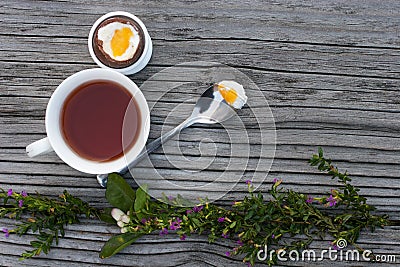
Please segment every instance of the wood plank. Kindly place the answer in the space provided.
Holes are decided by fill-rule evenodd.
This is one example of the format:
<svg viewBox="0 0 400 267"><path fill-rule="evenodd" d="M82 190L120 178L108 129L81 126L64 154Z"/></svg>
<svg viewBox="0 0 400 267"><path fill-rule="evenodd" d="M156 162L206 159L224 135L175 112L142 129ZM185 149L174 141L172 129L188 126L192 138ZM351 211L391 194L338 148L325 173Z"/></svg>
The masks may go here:
<svg viewBox="0 0 400 267"><path fill-rule="evenodd" d="M291 71L302 72L390 78L399 78L400 70L400 49L387 49L344 47L328 47L321 45L278 43L270 43L262 41L234 40L227 42L223 40L187 40L168 42L154 38L153 42L154 48L154 55L151 63L156 65L165 64L172 65L187 61L194 61L198 60L219 62L242 67L246 66L269 70L289 72ZM25 62L23 58L30 58L30 63L41 64L45 62L52 63L64 62L68 64L82 64L90 66L93 62L89 55L86 40L82 40L59 38L49 40L45 37L24 37L6 36L4 41L0 47L0 51L6 54L10 62ZM175 51L182 51L182 56L174 57Z"/></svg>
<svg viewBox="0 0 400 267"><path fill-rule="evenodd" d="M86 37L92 24L101 15L110 10L125 10L133 13L140 17L155 36L159 35L166 39L215 38L240 39L246 38L298 42L310 42L331 44L388 47L400 47L399 37L396 32L399 24L399 2L394 0L381 3L370 1L361 8L357 1L337 1L327 2L322 0L314 1L312 5L289 0L277 2L252 1L251 5L234 1L212 2L205 4L194 1L168 1L168 4L152 3L145 1L137 1L130 3L122 1L92 5L85 1L72 3L64 2L34 2L24 0L3 4L8 16L3 19L4 27L0 30L0 34L14 34L33 35ZM44 17L48 18L44 25L43 21Z"/></svg>
<svg viewBox="0 0 400 267"><path fill-rule="evenodd" d="M44 174L52 168L56 174L63 175L76 175L79 173L73 170L65 164L56 159L58 162L37 162L33 159L29 161L23 162L10 160L6 161L4 159L0 163L2 173L19 173L23 174L28 168L32 174ZM356 176L360 175L360 176L398 178L399 170L395 168L396 164L387 164L383 163L379 164L375 163L353 162L346 162L336 161L336 165L345 170L351 170L352 175ZM273 164L272 171L277 171L289 173L301 173L305 174L310 173L318 173L318 171L308 166L306 159L295 160L297 159L276 158ZM155 154L151 156L151 158L156 166L161 168L170 166L164 155ZM256 156L255 158L251 158L247 169L250 171L255 169L258 159ZM175 155L167 154L171 161L181 158L181 154ZM240 164L244 161L245 163L247 158L231 158ZM221 166L215 166L209 170L223 171L225 169ZM229 158L220 157L218 160L222 166ZM198 158L198 155L194 156L184 155L194 160ZM215 157L205 157L206 162L211 160ZM267 162L269 158L261 158L262 162ZM260 168L259 171L266 171L266 168ZM196 170L196 165L193 164L192 168ZM387 169L391 169L391 173L388 173ZM192 166L188 166L189 170Z"/></svg>
<svg viewBox="0 0 400 267"><path fill-rule="evenodd" d="M354 150L363 143L364 150L374 153L381 151L386 154L391 154L388 163L398 163L398 156L396 155L398 138L393 136L362 135L362 131L358 132L354 132L338 131L340 136L335 135L331 130L314 130L301 128L299 129L279 129L276 131L277 135L277 145L289 145L292 147L310 146L341 147L346 147L351 150ZM188 152L196 150L199 144L206 136L212 140L204 140L204 145L208 144L208 151L205 146L205 155L213 155L213 150L212 143L215 142L221 150L230 149L225 151L230 152L231 146L224 135L227 133L221 129L215 129L200 127L192 127L184 131L170 143L176 145L179 137L181 147L185 151L189 150ZM21 133L12 135L10 134L0 134L4 143L0 147L9 149L18 148L23 148L30 143L46 136L43 131L41 134L27 134ZM245 148L249 146L254 152L260 151L260 146L258 142L261 138L252 132L248 132L249 142L248 146L246 141L242 141L238 140L242 131L229 130L236 147L240 147ZM150 137L152 139L160 136L162 130L155 130L163 126L157 127L153 125ZM247 156L245 152L238 150L235 155L239 155ZM383 158L379 161L379 154L373 158L379 162L383 162ZM364 158L364 162L368 161L367 157L359 156ZM338 139L343 141L337 144ZM223 156L227 152L221 152ZM313 152L305 158L309 158ZM335 159L334 154L331 158ZM173 151L168 153L174 153Z"/></svg>

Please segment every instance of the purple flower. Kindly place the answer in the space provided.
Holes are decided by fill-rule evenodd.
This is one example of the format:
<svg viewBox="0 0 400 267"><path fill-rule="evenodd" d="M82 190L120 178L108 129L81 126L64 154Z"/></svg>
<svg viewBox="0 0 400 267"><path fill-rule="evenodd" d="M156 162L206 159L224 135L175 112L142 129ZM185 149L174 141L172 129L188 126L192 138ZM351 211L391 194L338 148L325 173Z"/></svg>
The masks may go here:
<svg viewBox="0 0 400 267"><path fill-rule="evenodd" d="M2 231L4 234L6 238L8 238L10 234L8 229L7 228L3 228Z"/></svg>
<svg viewBox="0 0 400 267"><path fill-rule="evenodd" d="M272 239L275 239L275 235L273 233L271 236Z"/></svg>
<svg viewBox="0 0 400 267"><path fill-rule="evenodd" d="M332 247L333 250L339 250L339 248L335 243Z"/></svg>
<svg viewBox="0 0 400 267"><path fill-rule="evenodd" d="M252 267L251 263L249 262L245 263L247 264L247 267Z"/></svg>
<svg viewBox="0 0 400 267"><path fill-rule="evenodd" d="M219 219L218 217L218 222L222 223L223 222L225 221L225 217L220 217Z"/></svg>
<svg viewBox="0 0 400 267"><path fill-rule="evenodd" d="M185 240L187 236L184 234L180 236L180 240L183 240L181 241Z"/></svg>
<svg viewBox="0 0 400 267"><path fill-rule="evenodd" d="M314 198L309 195L308 196L306 200L306 203L310 203L309 204L313 202L314 200Z"/></svg>
<svg viewBox="0 0 400 267"><path fill-rule="evenodd" d="M21 193L22 198L23 197L27 197L28 195L26 191L24 189Z"/></svg>
<svg viewBox="0 0 400 267"><path fill-rule="evenodd" d="M336 199L331 195L330 196L330 197L325 200L329 202L329 206L331 207L336 205L337 203Z"/></svg>
<svg viewBox="0 0 400 267"><path fill-rule="evenodd" d="M222 236L223 238L227 238L230 237L226 234L222 233L221 237Z"/></svg>
<svg viewBox="0 0 400 267"><path fill-rule="evenodd" d="M248 185L252 184L252 181L251 180L247 180L244 182Z"/></svg>
<svg viewBox="0 0 400 267"><path fill-rule="evenodd" d="M227 251L226 253L225 251L225 255L228 257L232 256L231 255L231 252Z"/></svg>
<svg viewBox="0 0 400 267"><path fill-rule="evenodd" d="M22 201L24 200L20 200L18 201L18 205L21 209L22 207L24 202Z"/></svg>
<svg viewBox="0 0 400 267"><path fill-rule="evenodd" d="M163 228L160 232L159 235L164 236L162 235L167 235L168 233L168 229L167 228Z"/></svg>
<svg viewBox="0 0 400 267"><path fill-rule="evenodd" d="M277 177L276 179L275 177L273 180L273 183L277 183L278 181Z"/></svg>
<svg viewBox="0 0 400 267"><path fill-rule="evenodd" d="M172 196L168 196L168 200L171 201L175 198Z"/></svg>
<svg viewBox="0 0 400 267"><path fill-rule="evenodd" d="M186 210L186 213L187 215L193 212L193 210Z"/></svg>
<svg viewBox="0 0 400 267"><path fill-rule="evenodd" d="M10 188L7 193L7 196L12 196L13 192L12 188L11 190Z"/></svg>
<svg viewBox="0 0 400 267"><path fill-rule="evenodd" d="M240 239L236 242L239 246L243 246L244 244Z"/></svg>
<svg viewBox="0 0 400 267"><path fill-rule="evenodd" d="M147 221L144 217L141 221L142 224L145 224Z"/></svg>
<svg viewBox="0 0 400 267"><path fill-rule="evenodd" d="M201 211L203 208L203 206L196 206L192 209L194 213L195 211L196 213Z"/></svg>
<svg viewBox="0 0 400 267"><path fill-rule="evenodd" d="M170 223L170 225L169 229L171 230L175 230L180 228L181 227L180 224L182 221L180 218L177 218L176 220Z"/></svg>

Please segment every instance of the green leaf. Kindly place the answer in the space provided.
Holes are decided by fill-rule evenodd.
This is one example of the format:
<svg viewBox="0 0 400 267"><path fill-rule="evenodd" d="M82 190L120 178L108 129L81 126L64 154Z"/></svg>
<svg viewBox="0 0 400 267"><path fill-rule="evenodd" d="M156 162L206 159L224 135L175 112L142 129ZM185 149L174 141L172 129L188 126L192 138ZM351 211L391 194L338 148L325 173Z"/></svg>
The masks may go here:
<svg viewBox="0 0 400 267"><path fill-rule="evenodd" d="M246 215L244 219L247 220L251 218L254 214L254 210L250 210Z"/></svg>
<svg viewBox="0 0 400 267"><path fill-rule="evenodd" d="M343 219L342 217L343 223L345 223L351 218L352 218L353 215L351 214L347 214L343 215Z"/></svg>
<svg viewBox="0 0 400 267"><path fill-rule="evenodd" d="M145 208L148 197L147 191L147 187L146 185L142 185L144 186L138 188L136 192L136 197L134 205L134 209L136 213L138 213Z"/></svg>
<svg viewBox="0 0 400 267"><path fill-rule="evenodd" d="M38 241L31 241L30 244L33 248L38 248L42 246L42 243Z"/></svg>
<svg viewBox="0 0 400 267"><path fill-rule="evenodd" d="M118 174L113 173L108 176L106 194L106 198L110 204L126 212L130 209L135 199L135 192L127 182Z"/></svg>
<svg viewBox="0 0 400 267"><path fill-rule="evenodd" d="M201 224L200 221L196 218L192 218L192 223L193 221L194 225L198 227L202 225Z"/></svg>
<svg viewBox="0 0 400 267"><path fill-rule="evenodd" d="M100 212L99 215L99 219L104 222L112 224L115 224L116 222L112 216L111 217L111 212L112 208L106 208Z"/></svg>
<svg viewBox="0 0 400 267"><path fill-rule="evenodd" d="M114 255L137 240L142 234L134 233L126 233L118 235L117 235L110 238L103 247L100 253L100 258L104 259L110 257Z"/></svg>
<svg viewBox="0 0 400 267"><path fill-rule="evenodd" d="M318 156L321 158L323 158L323 151L322 147L318 147Z"/></svg>

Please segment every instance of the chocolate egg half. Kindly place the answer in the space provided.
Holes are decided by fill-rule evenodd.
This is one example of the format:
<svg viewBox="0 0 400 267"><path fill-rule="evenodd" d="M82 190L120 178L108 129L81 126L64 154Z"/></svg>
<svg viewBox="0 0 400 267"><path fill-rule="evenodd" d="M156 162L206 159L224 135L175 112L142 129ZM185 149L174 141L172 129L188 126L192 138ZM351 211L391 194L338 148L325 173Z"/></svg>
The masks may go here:
<svg viewBox="0 0 400 267"><path fill-rule="evenodd" d="M130 18L125 16L114 16L106 19L99 24L94 33L93 40L93 50L96 56L101 63L112 68L125 68L135 63L141 56L143 52L145 44L145 39L143 30L137 22Z"/></svg>

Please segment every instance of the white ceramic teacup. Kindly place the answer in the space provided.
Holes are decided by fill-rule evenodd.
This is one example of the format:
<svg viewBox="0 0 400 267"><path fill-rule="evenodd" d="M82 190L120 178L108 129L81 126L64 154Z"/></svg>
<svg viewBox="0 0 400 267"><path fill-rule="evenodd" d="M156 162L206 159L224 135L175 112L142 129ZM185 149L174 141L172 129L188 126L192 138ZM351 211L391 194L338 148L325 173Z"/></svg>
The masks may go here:
<svg viewBox="0 0 400 267"><path fill-rule="evenodd" d="M53 151L66 163L73 168L82 172L92 174L116 172L125 167L127 163L131 161L141 152L144 147L148 137L150 126L150 114L146 99L135 83L127 77L120 73L112 70L96 68L84 70L74 74L63 81L56 89L52 95L47 105L45 123L46 127L47 137L37 141L27 146L26 149L28 156L33 157ZM128 151L124 151L124 156L111 161L101 162L97 162L86 159L75 153L65 141L62 132L60 119L61 119L63 104L72 91L82 84L96 80L108 80L119 84L131 93L140 111L141 121L138 136L135 143Z"/></svg>

